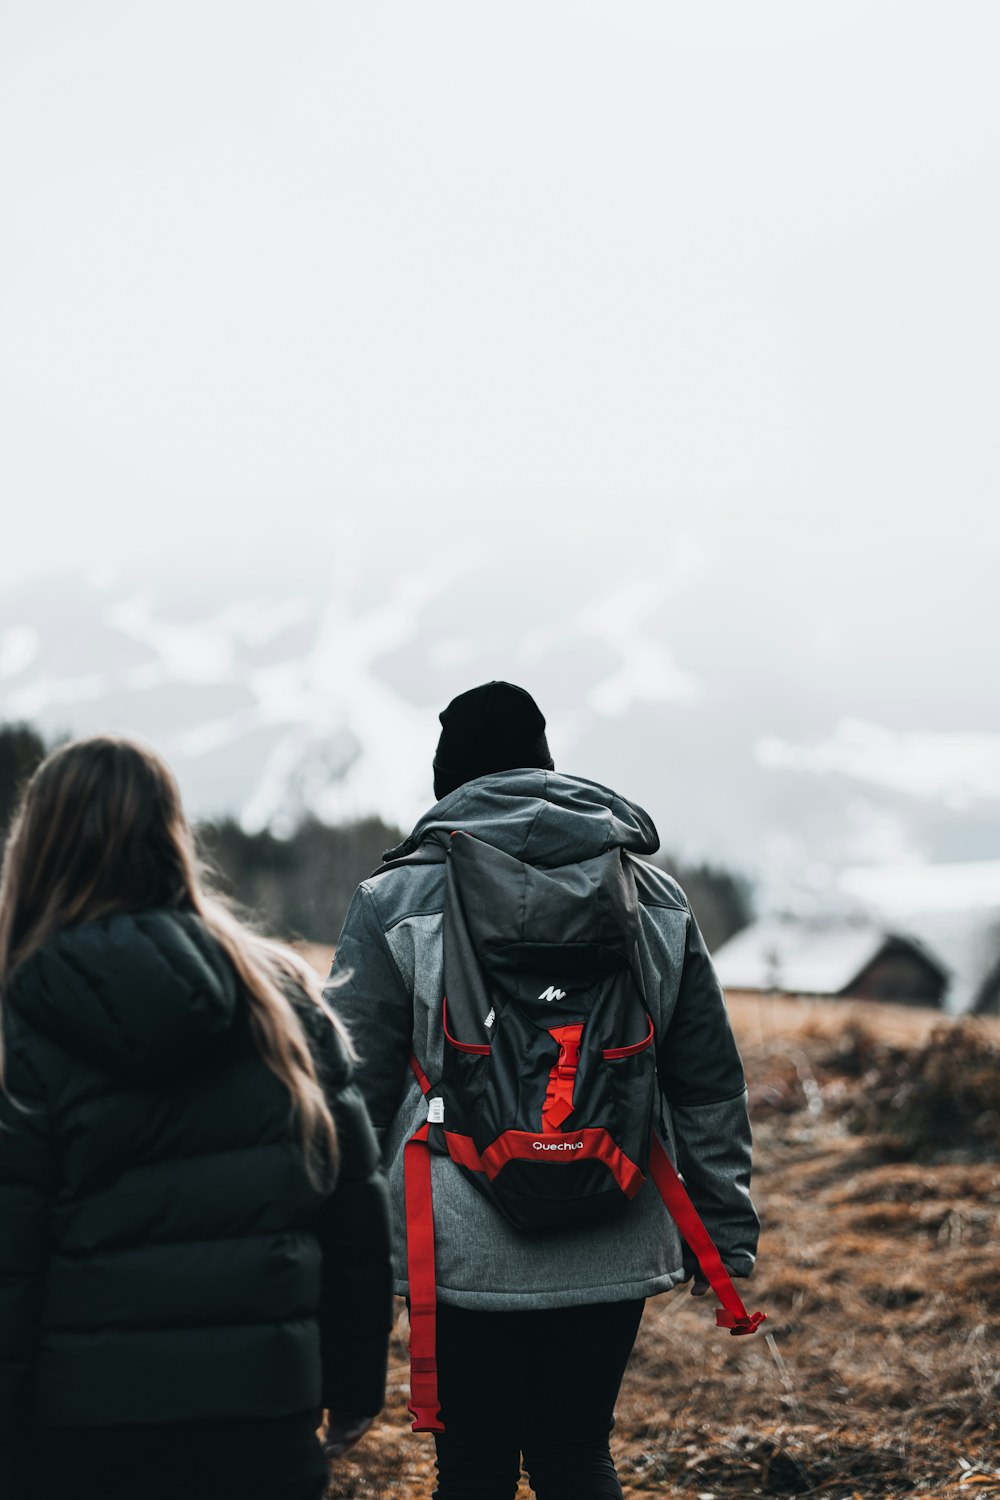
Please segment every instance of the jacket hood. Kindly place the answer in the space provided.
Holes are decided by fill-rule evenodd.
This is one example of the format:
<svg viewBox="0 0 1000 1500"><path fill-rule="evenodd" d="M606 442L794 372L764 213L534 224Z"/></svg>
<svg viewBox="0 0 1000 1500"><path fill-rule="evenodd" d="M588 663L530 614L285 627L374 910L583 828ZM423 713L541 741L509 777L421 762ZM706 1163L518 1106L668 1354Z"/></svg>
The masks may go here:
<svg viewBox="0 0 1000 1500"><path fill-rule="evenodd" d="M418 822L407 840L386 854L386 860L406 857L424 843L446 849L452 832L461 830L525 863L548 869L595 858L613 849L623 849L643 857L654 854L660 843L653 821L643 809L598 783L539 769L520 769L492 774L464 784L437 803Z"/></svg>
<svg viewBox="0 0 1000 1500"><path fill-rule="evenodd" d="M222 948L195 914L161 910L121 913L59 931L16 970L10 988L10 1007L31 1026L65 1049L111 1073L146 1080L171 1071L183 1057L188 1064L213 1041L228 1032L236 1016L239 990L236 976Z"/></svg>

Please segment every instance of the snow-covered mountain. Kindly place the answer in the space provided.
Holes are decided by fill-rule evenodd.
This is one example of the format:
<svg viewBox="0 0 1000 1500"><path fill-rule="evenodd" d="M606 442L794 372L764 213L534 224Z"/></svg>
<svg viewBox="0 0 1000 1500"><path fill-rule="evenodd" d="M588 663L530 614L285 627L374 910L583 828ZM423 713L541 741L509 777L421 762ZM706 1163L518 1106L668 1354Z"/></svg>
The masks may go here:
<svg viewBox="0 0 1000 1500"><path fill-rule="evenodd" d="M50 578L19 584L0 597L0 718L32 720L48 735L116 729L139 733L162 749L176 769L193 815L236 814L249 827L290 828L307 811L333 821L374 812L406 828L432 799L430 764L438 731L437 713L453 694L490 677L506 677L530 688L547 716L557 766L611 784L650 809L669 850L731 863L760 880L772 905L865 904L865 870L922 870L932 885L935 862L961 863L976 905L1000 903L995 861L1000 853L1000 732L893 727L844 711L833 682L825 699L794 651L769 658L751 620L737 646L714 639L688 601L683 629L670 611L670 589L649 581L600 587L594 578L553 579L552 558L539 555L513 575L507 567L409 565L341 579L318 576L228 589L224 599L193 577Z"/></svg>

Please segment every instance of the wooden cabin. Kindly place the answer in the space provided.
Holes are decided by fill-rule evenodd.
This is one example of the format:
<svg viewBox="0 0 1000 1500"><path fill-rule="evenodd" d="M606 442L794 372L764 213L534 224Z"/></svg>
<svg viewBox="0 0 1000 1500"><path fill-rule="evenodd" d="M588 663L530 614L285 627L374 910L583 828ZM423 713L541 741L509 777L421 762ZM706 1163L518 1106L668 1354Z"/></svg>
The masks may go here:
<svg viewBox="0 0 1000 1500"><path fill-rule="evenodd" d="M949 970L921 941L904 933L894 932L869 921L788 918L763 919L742 930L720 947L712 957L725 990L780 991L788 994L862 999L941 1008L949 982Z"/></svg>
<svg viewBox="0 0 1000 1500"><path fill-rule="evenodd" d="M972 1009L975 1014L985 1015L1000 1016L1000 962L997 962L984 977L974 998Z"/></svg>

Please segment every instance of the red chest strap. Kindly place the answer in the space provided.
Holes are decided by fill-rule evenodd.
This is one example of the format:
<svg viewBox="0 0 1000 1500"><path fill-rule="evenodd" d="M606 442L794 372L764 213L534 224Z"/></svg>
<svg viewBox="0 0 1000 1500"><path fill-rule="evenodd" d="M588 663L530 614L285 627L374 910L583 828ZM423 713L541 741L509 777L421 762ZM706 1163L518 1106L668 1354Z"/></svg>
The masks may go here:
<svg viewBox="0 0 1000 1500"><path fill-rule="evenodd" d="M573 1095L579 1066L583 1024L579 1023L552 1028L548 1031L559 1047L558 1058L550 1073L541 1116L542 1131L547 1134L559 1132L573 1110Z"/></svg>

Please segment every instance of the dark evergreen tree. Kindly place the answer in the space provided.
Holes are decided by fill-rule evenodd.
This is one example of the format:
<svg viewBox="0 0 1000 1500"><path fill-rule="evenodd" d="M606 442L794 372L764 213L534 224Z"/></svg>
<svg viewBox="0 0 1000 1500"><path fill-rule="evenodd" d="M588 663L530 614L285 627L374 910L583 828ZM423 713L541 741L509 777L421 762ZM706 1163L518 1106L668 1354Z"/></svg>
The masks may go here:
<svg viewBox="0 0 1000 1500"><path fill-rule="evenodd" d="M22 722L0 723L0 841L5 837L25 784L47 752L47 747L41 736L31 725Z"/></svg>
<svg viewBox="0 0 1000 1500"><path fill-rule="evenodd" d="M753 916L752 886L747 879L726 869L708 864L688 865L662 853L655 861L679 882L685 892L709 950L713 951L729 938L749 924Z"/></svg>
<svg viewBox="0 0 1000 1500"><path fill-rule="evenodd" d="M335 943L357 884L377 868L384 850L400 841L402 833L374 816L341 826L330 826L309 818L288 838L280 838L268 831L247 834L234 819L202 825L198 830L202 852L221 877L219 884L268 931L286 938L302 938L316 943Z"/></svg>

